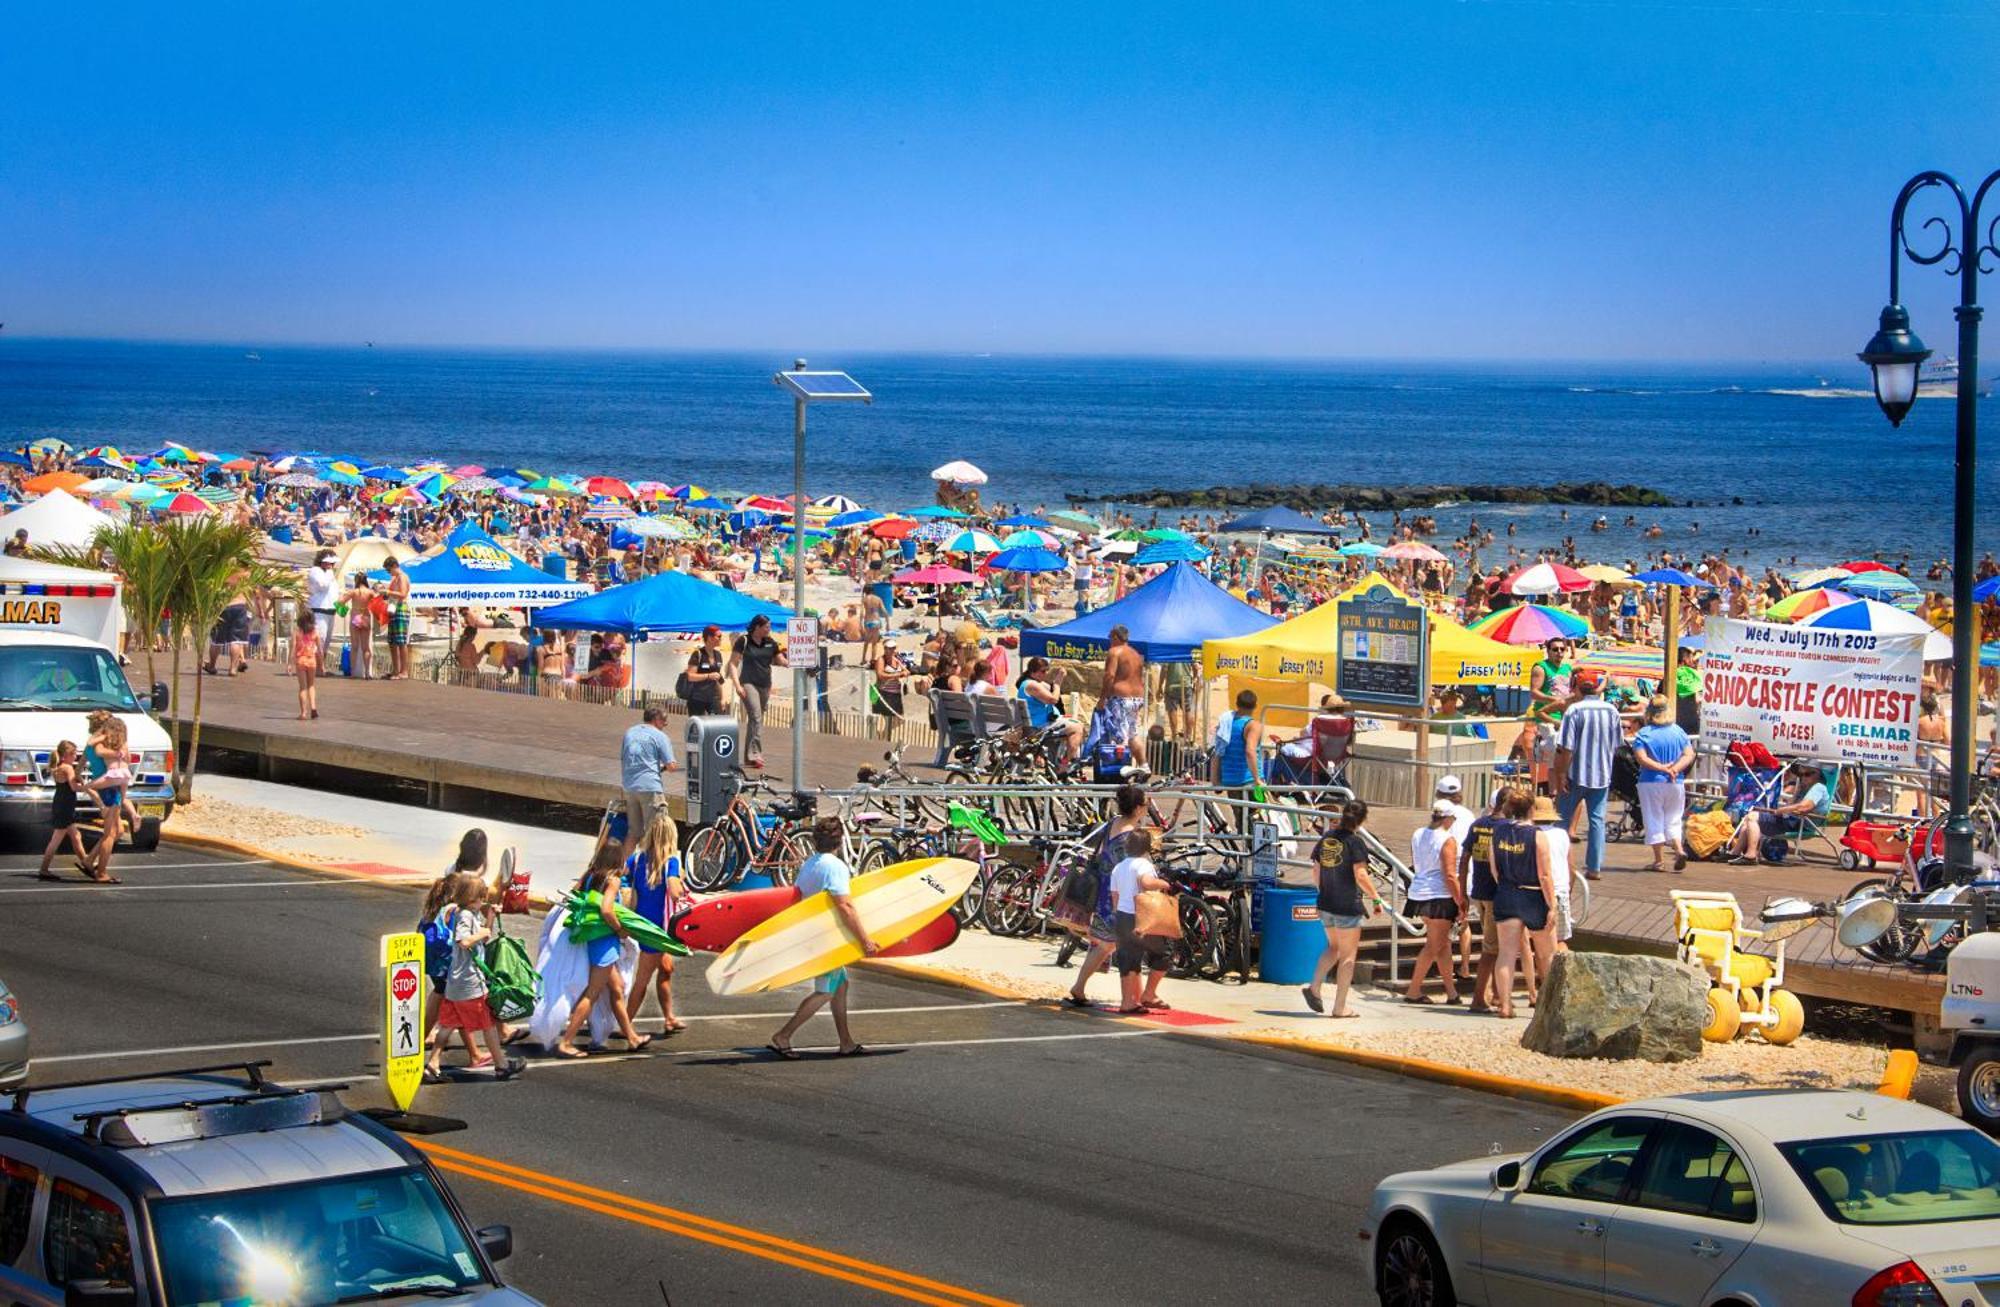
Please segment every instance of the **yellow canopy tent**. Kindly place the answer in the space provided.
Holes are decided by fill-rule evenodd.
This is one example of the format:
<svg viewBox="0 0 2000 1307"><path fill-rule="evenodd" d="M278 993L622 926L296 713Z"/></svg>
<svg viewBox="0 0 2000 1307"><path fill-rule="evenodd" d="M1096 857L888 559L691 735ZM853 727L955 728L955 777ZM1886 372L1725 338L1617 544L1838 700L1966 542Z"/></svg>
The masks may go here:
<svg viewBox="0 0 2000 1307"><path fill-rule="evenodd" d="M1379 574L1371 574L1334 599L1297 617L1248 636L1203 642L1202 655L1203 672L1211 678L1225 675L1254 684L1264 698L1264 687L1277 684L1333 685L1337 639L1337 601L1380 584L1404 599L1405 595ZM1531 653L1485 638L1448 619L1430 613L1428 639L1431 685L1527 685Z"/></svg>

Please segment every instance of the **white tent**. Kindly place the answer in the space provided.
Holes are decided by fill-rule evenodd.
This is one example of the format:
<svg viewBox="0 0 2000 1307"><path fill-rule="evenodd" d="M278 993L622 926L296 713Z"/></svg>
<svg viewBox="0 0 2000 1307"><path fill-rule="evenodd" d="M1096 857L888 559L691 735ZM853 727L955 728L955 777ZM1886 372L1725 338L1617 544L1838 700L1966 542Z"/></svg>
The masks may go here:
<svg viewBox="0 0 2000 1307"><path fill-rule="evenodd" d="M18 531L25 530L30 546L87 546L101 528L117 525L115 519L88 506L62 490L54 489L0 519L0 539L11 539Z"/></svg>

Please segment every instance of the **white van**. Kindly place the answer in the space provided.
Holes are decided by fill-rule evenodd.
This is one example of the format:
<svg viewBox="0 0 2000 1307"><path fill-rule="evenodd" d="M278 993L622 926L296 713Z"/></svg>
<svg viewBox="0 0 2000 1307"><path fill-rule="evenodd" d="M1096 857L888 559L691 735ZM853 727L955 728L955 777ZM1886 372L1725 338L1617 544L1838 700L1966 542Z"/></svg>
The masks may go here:
<svg viewBox="0 0 2000 1307"><path fill-rule="evenodd" d="M132 838L136 848L153 849L173 806L173 741L148 710L165 711L166 687L154 686L144 698L134 692L115 654L123 619L117 579L113 574L0 557L0 825L47 829L54 796L48 777L56 746L65 739L82 747L89 734L87 715L101 707L119 716L127 728L133 783L130 794L143 819Z"/></svg>

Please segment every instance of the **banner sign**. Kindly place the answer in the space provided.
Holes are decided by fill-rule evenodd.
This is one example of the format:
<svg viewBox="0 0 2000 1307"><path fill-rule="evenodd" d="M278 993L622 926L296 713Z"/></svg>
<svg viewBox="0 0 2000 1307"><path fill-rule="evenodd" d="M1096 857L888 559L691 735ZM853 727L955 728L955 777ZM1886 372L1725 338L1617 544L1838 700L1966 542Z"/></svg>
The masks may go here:
<svg viewBox="0 0 2000 1307"><path fill-rule="evenodd" d="M1362 593L1349 595L1336 601L1337 656L1336 685L1343 697L1358 703L1421 708L1428 702L1428 615L1422 605L1405 599L1379 584Z"/></svg>
<svg viewBox="0 0 2000 1307"><path fill-rule="evenodd" d="M1701 735L1724 744L1752 740L1783 756L1890 766L1914 766L1924 635L1887 634L1718 618L1708 620L1702 670Z"/></svg>

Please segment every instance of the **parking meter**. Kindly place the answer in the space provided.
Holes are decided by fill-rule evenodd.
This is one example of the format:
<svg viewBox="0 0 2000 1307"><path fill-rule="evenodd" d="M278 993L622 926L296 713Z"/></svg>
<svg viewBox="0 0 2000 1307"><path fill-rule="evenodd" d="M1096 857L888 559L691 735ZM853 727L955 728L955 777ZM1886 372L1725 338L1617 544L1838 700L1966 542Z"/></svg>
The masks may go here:
<svg viewBox="0 0 2000 1307"><path fill-rule="evenodd" d="M689 720L686 734L687 758L685 767L687 820L691 826L705 826L720 818L737 789L740 777L739 724L732 715L695 716Z"/></svg>

